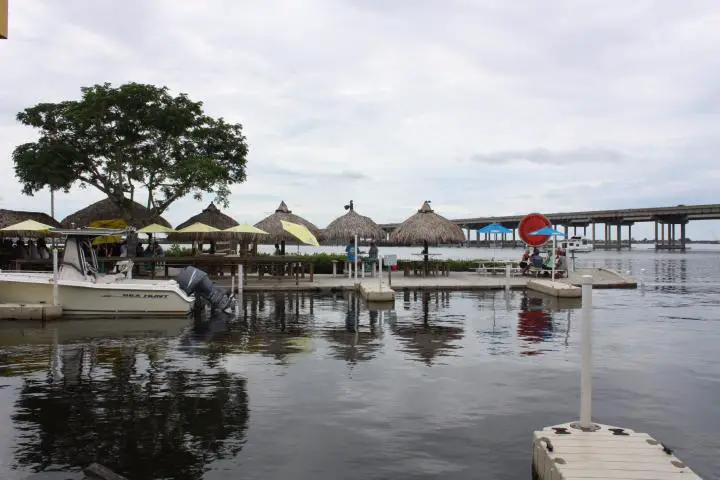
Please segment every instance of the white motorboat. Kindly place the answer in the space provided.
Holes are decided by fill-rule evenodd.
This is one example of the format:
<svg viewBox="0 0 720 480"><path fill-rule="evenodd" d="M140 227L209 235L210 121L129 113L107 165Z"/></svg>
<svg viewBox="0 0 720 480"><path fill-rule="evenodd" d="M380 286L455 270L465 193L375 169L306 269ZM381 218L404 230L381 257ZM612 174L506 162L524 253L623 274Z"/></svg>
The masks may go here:
<svg viewBox="0 0 720 480"><path fill-rule="evenodd" d="M54 283L57 282L57 303L62 306L64 314L86 316L136 316L141 315L164 316L187 315L192 309L196 297L185 292L176 280L149 280L132 278L133 263L131 258L121 264L119 273L99 273L97 255L91 245L91 240L97 236L120 235L128 232L123 230L87 229L83 230L53 230L53 232L67 237L61 261L56 272L0 271L0 303L44 303L52 305L54 301Z"/></svg>
<svg viewBox="0 0 720 480"><path fill-rule="evenodd" d="M591 241L584 237L578 236L573 236L568 239L564 240L560 243L560 247L569 252L584 253L593 252L593 245Z"/></svg>

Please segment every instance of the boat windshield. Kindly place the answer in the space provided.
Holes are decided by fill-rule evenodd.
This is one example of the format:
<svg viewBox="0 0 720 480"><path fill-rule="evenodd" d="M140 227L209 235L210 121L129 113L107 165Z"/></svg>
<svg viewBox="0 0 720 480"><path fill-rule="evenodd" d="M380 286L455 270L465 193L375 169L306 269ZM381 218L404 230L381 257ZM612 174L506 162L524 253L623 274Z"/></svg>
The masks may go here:
<svg viewBox="0 0 720 480"><path fill-rule="evenodd" d="M84 269L86 269L88 266L95 271L99 270L98 269L98 262L97 258L96 253L92 247L88 239L84 239L79 242L81 257Z"/></svg>

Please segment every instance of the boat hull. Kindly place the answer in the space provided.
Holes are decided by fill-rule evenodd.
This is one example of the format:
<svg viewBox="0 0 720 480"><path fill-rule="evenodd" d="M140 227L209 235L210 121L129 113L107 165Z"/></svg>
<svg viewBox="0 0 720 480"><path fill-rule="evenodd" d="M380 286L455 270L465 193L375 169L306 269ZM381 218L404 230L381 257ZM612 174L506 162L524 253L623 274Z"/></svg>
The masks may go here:
<svg viewBox="0 0 720 480"><path fill-rule="evenodd" d="M164 285L138 283L134 284L86 284L78 282L67 283L58 282L58 301L63 307L63 315L96 316L136 316L140 315L167 316L187 315L192 309L194 299L186 295L175 285L170 284ZM0 303L40 303L53 304L53 286L51 278L45 281L36 277L30 281L8 278L0 278Z"/></svg>

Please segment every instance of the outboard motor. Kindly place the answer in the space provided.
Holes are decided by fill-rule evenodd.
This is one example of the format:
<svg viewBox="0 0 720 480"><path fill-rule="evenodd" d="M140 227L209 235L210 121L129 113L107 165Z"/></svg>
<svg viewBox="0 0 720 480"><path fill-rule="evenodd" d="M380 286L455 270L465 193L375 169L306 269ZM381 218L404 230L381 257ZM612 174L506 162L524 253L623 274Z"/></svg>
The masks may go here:
<svg viewBox="0 0 720 480"><path fill-rule="evenodd" d="M231 296L221 289L213 285L207 274L201 270L191 266L184 268L176 278L179 286L186 294L204 298L208 301L212 309L218 311L223 311L230 313L234 305L234 302Z"/></svg>

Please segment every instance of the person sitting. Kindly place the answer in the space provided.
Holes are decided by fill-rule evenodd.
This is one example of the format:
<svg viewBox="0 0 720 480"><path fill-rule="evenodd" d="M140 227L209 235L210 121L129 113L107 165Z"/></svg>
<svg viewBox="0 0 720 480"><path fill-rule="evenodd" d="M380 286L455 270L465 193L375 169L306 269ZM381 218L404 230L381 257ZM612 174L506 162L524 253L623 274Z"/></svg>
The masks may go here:
<svg viewBox="0 0 720 480"><path fill-rule="evenodd" d="M535 248L532 255L530 257L530 262L531 266L538 268L541 268L543 264L543 260L538 248Z"/></svg>
<svg viewBox="0 0 720 480"><path fill-rule="evenodd" d="M526 249L523 254L520 262L519 263L519 267L521 268L522 272L523 275L527 274L530 268L530 254L529 249Z"/></svg>
<svg viewBox="0 0 720 480"><path fill-rule="evenodd" d="M51 254L49 249L47 246L45 239L41 238L37 240L37 248L41 259L46 260L50 259L51 258Z"/></svg>
<svg viewBox="0 0 720 480"><path fill-rule="evenodd" d="M29 240L28 243L28 258L31 260L39 260L41 259L39 251L33 240Z"/></svg>
<svg viewBox="0 0 720 480"><path fill-rule="evenodd" d="M568 271L567 257L565 251L561 249L558 249L558 252L556 264L556 278L562 277L563 275L567 275Z"/></svg>
<svg viewBox="0 0 720 480"><path fill-rule="evenodd" d="M345 248L345 249L347 260L350 264L350 270L352 273L354 267L352 266L356 264L356 254L354 242L352 240L350 241L349 241Z"/></svg>
<svg viewBox="0 0 720 480"><path fill-rule="evenodd" d="M275 256L279 256L282 255L281 248L280 250L280 245L276 243L274 246L275 248L273 255Z"/></svg>

